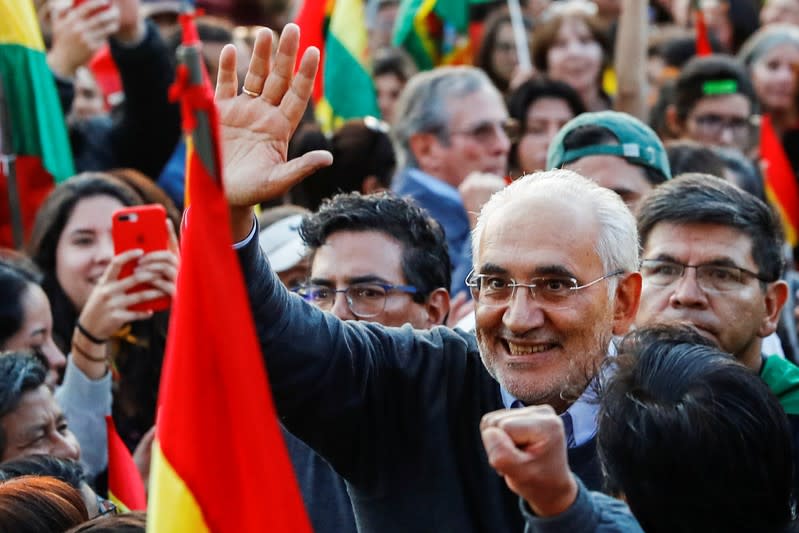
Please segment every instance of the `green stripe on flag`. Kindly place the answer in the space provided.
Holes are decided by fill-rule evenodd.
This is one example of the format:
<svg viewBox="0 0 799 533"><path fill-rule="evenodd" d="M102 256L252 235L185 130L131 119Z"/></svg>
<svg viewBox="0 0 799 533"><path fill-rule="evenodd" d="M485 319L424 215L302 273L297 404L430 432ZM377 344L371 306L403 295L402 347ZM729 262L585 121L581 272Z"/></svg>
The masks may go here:
<svg viewBox="0 0 799 533"><path fill-rule="evenodd" d="M0 49L0 75L11 124L12 148L16 155L40 156L44 167L59 183L75 174L73 161L62 109L58 97L53 76L46 62L45 53L17 44L1 44Z"/></svg>
<svg viewBox="0 0 799 533"><path fill-rule="evenodd" d="M409 53L420 70L431 69L446 61L448 56L459 48L459 43L468 36L469 16L469 7L473 0L402 0L400 6L395 24L393 44L404 49Z"/></svg>
<svg viewBox="0 0 799 533"><path fill-rule="evenodd" d="M436 60L434 56L435 48L435 43L421 35L416 25L419 17L421 25L425 23L425 14L420 12L423 8L427 13L431 0L402 0L397 14L393 39L393 44L406 50L413 59L420 70L429 70L435 66Z"/></svg>
<svg viewBox="0 0 799 533"><path fill-rule="evenodd" d="M437 0L434 10L435 14L442 20L452 25L458 33L466 33L468 29L469 17L469 2L462 0Z"/></svg>
<svg viewBox="0 0 799 533"><path fill-rule="evenodd" d="M324 93L336 116L346 119L363 117L368 115L379 116L374 86L370 75L357 60L334 35L330 34L327 39L325 53L324 84Z"/></svg>

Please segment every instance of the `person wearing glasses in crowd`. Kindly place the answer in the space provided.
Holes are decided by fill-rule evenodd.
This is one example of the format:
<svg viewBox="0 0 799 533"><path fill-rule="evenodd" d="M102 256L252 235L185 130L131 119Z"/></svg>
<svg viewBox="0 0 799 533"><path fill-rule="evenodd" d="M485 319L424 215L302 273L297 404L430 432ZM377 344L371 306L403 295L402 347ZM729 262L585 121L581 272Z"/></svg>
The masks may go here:
<svg viewBox="0 0 799 533"><path fill-rule="evenodd" d="M781 357L763 352L763 339L775 332L782 308L788 296L788 286L780 277L784 269L782 232L779 220L766 204L728 182L706 174L687 174L657 188L641 205L638 215L638 225L643 252L641 266L643 285L640 308L635 322L637 326L676 322L690 325L761 377L780 401L791 423L795 443L799 443L799 367Z"/></svg>
<svg viewBox="0 0 799 533"><path fill-rule="evenodd" d="M316 213L306 215L298 226L310 265L308 282L294 290L307 301L343 320L376 322L388 326L408 324L417 329L429 329L443 324L449 310L450 271L444 231L427 213L409 200L386 193L364 196L354 192L338 195L324 202ZM356 531L355 520L344 480L317 454L293 435L285 434L286 442L313 527L316 533L343 533ZM267 250L271 236L262 231L259 236L263 248ZM273 256L266 253L271 263Z"/></svg>
<svg viewBox="0 0 799 533"><path fill-rule="evenodd" d="M414 75L405 86L396 107L392 131L398 158L398 172L393 179L392 188L399 195L411 197L444 227L452 265L453 284L451 290L453 296L466 290L462 282L471 267L469 219L458 188L472 172L482 172L504 177L507 171L507 159L511 144L511 137L515 137L516 121L510 120L502 96L485 73L476 67L442 67Z"/></svg>
<svg viewBox="0 0 799 533"><path fill-rule="evenodd" d="M397 327L407 323L417 329L428 329L443 324L449 310L450 273L447 264L448 253L443 231L439 224L410 200L385 193L365 196L355 193L338 195L324 202L318 211L304 218L299 230L310 256L310 280L296 291L309 302L343 320L364 320Z"/></svg>
<svg viewBox="0 0 799 533"><path fill-rule="evenodd" d="M666 121L670 130L679 138L693 140L706 145L734 148L748 156L756 139L755 132L755 117L759 111L758 99L750 77L741 63L731 56L717 54L691 59L684 67L676 80L672 102L666 109Z"/></svg>
<svg viewBox="0 0 799 533"><path fill-rule="evenodd" d="M346 481L360 531L523 531L517 498L488 464L478 424L485 413L518 405L548 404L563 417L567 430L569 464L589 488L598 488L600 475L595 447L596 405L590 401L592 388L613 336L627 332L637 310L641 284L635 219L617 195L566 169L539 173L519 179L492 197L483 209L474 234L474 270L468 281L476 306L477 336L443 327L417 331L408 324L398 329L364 321L344 321L311 305L283 288L260 252L252 204L278 196L309 173L332 162L329 152L311 152L287 163L283 149L306 107L319 58L317 50L307 49L294 75L300 30L290 23L282 31L273 70L269 66L272 34L260 32L244 85L254 96L239 94L233 48L223 50L216 96L223 130L223 153L239 155L226 160L225 179L233 231L279 416L284 425L323 457ZM499 137L499 122L491 124Z"/></svg>

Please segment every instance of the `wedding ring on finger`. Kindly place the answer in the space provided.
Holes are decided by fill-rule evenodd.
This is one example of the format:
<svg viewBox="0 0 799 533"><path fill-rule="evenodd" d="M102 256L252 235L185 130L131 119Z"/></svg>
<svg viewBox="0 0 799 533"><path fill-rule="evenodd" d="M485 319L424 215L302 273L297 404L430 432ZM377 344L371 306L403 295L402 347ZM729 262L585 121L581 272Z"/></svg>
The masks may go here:
<svg viewBox="0 0 799 533"><path fill-rule="evenodd" d="M251 97L259 97L260 95L261 94L250 90L249 90L245 87L242 88L242 93L247 95Z"/></svg>

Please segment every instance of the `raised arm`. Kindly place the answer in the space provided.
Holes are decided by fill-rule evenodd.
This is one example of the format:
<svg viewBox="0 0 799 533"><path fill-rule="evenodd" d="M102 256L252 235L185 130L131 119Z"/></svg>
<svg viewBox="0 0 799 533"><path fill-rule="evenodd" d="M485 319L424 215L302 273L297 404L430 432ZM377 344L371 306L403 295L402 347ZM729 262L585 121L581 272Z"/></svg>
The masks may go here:
<svg viewBox="0 0 799 533"><path fill-rule="evenodd" d="M640 527L625 503L599 493L589 492L569 468L563 422L550 406L544 405L496 411L483 416L480 428L489 463L504 479L509 488L521 497L521 511L526 521L528 533L643 533Z"/></svg>
<svg viewBox="0 0 799 533"><path fill-rule="evenodd" d="M287 162L288 141L297 127L308 103L319 62L319 50L311 47L303 54L298 71L294 72L299 44L299 27L289 23L284 29L278 42L276 57L272 66L271 53L273 44L271 30L261 30L257 35L252 56L244 82L244 92L238 95L238 81L236 71L236 51L232 45L226 46L221 53L215 98L219 112L224 162L224 177L227 197L231 210L233 235L236 242L243 239L251 232L253 221L251 206L280 196L302 179L316 170L332 163L332 155L325 151L314 151Z"/></svg>
<svg viewBox="0 0 799 533"><path fill-rule="evenodd" d="M617 78L617 92L614 103L615 110L625 112L648 123L647 83L646 72L648 33L648 21L647 17L649 2L645 0L622 0L622 8L616 37L614 66Z"/></svg>

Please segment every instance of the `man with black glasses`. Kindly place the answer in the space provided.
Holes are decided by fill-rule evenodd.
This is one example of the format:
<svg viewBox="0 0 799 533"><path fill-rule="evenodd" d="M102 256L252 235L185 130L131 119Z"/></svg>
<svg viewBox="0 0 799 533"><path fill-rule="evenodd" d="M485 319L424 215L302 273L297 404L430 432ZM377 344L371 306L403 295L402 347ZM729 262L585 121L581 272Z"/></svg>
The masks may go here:
<svg viewBox="0 0 799 533"><path fill-rule="evenodd" d="M783 239L780 223L771 209L763 202L723 180L705 174L687 174L656 189L641 204L638 214L638 227L643 250L641 266L643 285L640 308L635 322L639 326L675 322L690 325L753 371L758 373L779 399L793 425L795 437L799 434L799 368L783 358L762 352L762 340L776 330L781 310L787 298L788 286L780 277L784 267L782 255Z"/></svg>
<svg viewBox="0 0 799 533"><path fill-rule="evenodd" d="M390 326L401 326L407 322L417 329L426 329L443 324L449 310L450 271L448 267L448 253L443 231L437 222L409 200L386 194L364 196L353 193L337 195L323 204L317 212L305 218L299 229L310 255L311 268L308 282L297 291L309 302L343 320L364 320Z"/></svg>
<svg viewBox="0 0 799 533"><path fill-rule="evenodd" d="M309 255L310 273L308 281L296 290L305 300L343 320L358 320L378 323L389 326L408 324L417 329L427 329L443 324L449 310L450 271L447 248L443 231L437 222L410 200L387 194L362 196L358 192L338 195L323 203L317 212L307 215L300 225L299 231ZM293 435L286 435L286 442L315 533L345 533L357 531L345 483L326 462Z"/></svg>
<svg viewBox="0 0 799 533"><path fill-rule="evenodd" d="M251 204L278 196L310 172L332 162L328 153L311 152L287 163L284 149L306 106L318 61L317 50L306 51L295 74L299 29L289 23L282 32L273 70L271 66L271 33L259 32L242 94L238 94L234 49L223 50L216 96L224 138L226 192L231 212L231 222L278 413L286 427L316 450L345 478L360 532L520 532L524 529L515 495L489 465L478 427L483 414L517 405L550 404L567 427L569 465L589 487L598 488L600 475L595 448L596 404L591 402L592 387L614 336L625 333L637 312L641 283L638 265L638 240L634 218L618 195L566 169L523 177L493 196L483 209L474 232L472 273L468 281L475 304L477 339L466 332L439 327L428 330L386 327L364 321L343 321L308 304L282 287L259 251ZM542 515L558 515L578 497L576 484L568 496L541 507Z"/></svg>
<svg viewBox="0 0 799 533"><path fill-rule="evenodd" d="M734 148L746 155L757 139L755 135L755 120L758 109L757 97L750 78L743 66L734 57L718 54L704 57L695 57L685 65L676 81L672 103L668 106L666 117L668 126L677 137L696 141L706 145Z"/></svg>

